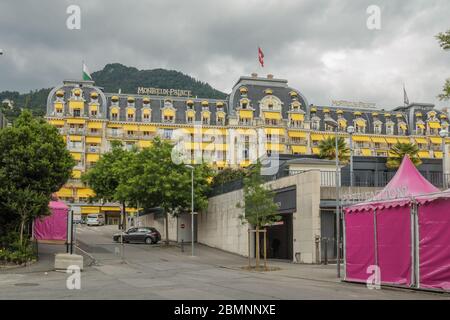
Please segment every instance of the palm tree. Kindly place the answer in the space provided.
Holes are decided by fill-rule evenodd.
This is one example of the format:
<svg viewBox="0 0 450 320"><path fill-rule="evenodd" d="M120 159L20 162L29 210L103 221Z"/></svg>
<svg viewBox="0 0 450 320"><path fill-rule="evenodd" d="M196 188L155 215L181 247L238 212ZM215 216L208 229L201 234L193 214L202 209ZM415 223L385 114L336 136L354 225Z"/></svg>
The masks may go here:
<svg viewBox="0 0 450 320"><path fill-rule="evenodd" d="M392 146L389 152L389 156L387 160L386 166L390 169L395 169L399 167L405 155L409 156L409 157L415 166L418 167L422 162L419 157L418 152L419 154L419 149L416 144L408 143L401 143L399 142Z"/></svg>
<svg viewBox="0 0 450 320"><path fill-rule="evenodd" d="M325 159L334 160L336 157L336 137L328 137L320 142L318 147L320 152L319 155L320 158ZM338 136L338 158L341 163L347 163L349 159L350 155L350 149L348 148L344 138Z"/></svg>

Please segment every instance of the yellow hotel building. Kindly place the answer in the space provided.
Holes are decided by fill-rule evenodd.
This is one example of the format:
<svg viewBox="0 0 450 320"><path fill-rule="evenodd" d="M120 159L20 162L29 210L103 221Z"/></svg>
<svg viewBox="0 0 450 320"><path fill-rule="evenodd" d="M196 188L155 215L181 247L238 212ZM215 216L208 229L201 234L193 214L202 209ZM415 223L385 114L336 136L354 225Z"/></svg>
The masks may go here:
<svg viewBox="0 0 450 320"><path fill-rule="evenodd" d="M412 104L386 111L364 103L358 106L341 104L330 106L317 106L310 104L300 90L289 87L287 80L277 79L270 75L263 77L253 75L240 77L229 95L223 100L182 96L105 93L91 81L65 81L51 91L48 97L46 118L49 123L57 127L77 163L73 170L73 178L57 193L60 198L69 202L82 214L104 212L110 217L109 223L117 223L119 206L115 204L97 205L87 203L93 191L81 183L80 176L97 162L101 154L109 150L113 140L121 140L126 148L150 146L152 139L156 136L173 141L175 130L182 128L189 134L194 134L194 124L201 124L201 141L186 142L184 148L193 153L212 154L212 165L219 170L228 166L248 166L254 158L262 155L261 149L255 151L246 144L252 139L263 140L263 153L273 154L310 155L319 153L318 143L335 132L324 120L331 118L337 121L340 135L349 141L350 137L347 133L347 127L351 125L356 129L352 136L354 155L359 156L386 157L390 147L398 141L416 143L420 149L420 158L443 158L442 139L439 135L440 129L448 129L448 115L444 112L435 110L432 104ZM244 143L230 143L230 130L242 137Z"/></svg>

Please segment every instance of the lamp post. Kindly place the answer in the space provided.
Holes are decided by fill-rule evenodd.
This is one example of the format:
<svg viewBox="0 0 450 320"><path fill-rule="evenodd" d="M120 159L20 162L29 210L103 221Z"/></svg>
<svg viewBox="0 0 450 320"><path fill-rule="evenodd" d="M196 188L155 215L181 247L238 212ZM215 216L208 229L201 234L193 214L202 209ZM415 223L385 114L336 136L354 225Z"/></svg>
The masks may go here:
<svg viewBox="0 0 450 320"><path fill-rule="evenodd" d="M337 121L331 118L324 120L327 124L335 129L335 150L336 172L335 176L336 196L336 233L337 263L337 277L340 278L340 217L340 192L339 169L339 165L338 134L338 129L339 127Z"/></svg>
<svg viewBox="0 0 450 320"><path fill-rule="evenodd" d="M442 163L442 168L443 176L442 174L443 180L443 188L446 189L447 189L447 179L446 174L447 174L446 170L447 165L446 161L447 159L446 144L445 138L448 136L448 131L444 129L440 130L439 134L442 139L442 150L443 154Z"/></svg>
<svg viewBox="0 0 450 320"><path fill-rule="evenodd" d="M349 141L350 151L350 186L353 187L353 165L353 141L352 136L355 131L355 128L352 126L348 126L347 129L347 133L348 133L350 137Z"/></svg>
<svg viewBox="0 0 450 320"><path fill-rule="evenodd" d="M191 170L191 255L193 258L194 254L194 167L190 165L186 165L187 168Z"/></svg>

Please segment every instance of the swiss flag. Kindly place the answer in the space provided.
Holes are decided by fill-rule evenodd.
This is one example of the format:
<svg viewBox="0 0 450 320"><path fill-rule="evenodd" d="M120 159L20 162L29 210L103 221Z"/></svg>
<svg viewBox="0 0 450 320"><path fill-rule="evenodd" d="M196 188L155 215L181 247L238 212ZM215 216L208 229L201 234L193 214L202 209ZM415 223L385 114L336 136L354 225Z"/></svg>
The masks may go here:
<svg viewBox="0 0 450 320"><path fill-rule="evenodd" d="M258 59L261 65L261 67L264 67L264 56L263 52L259 46L258 48Z"/></svg>

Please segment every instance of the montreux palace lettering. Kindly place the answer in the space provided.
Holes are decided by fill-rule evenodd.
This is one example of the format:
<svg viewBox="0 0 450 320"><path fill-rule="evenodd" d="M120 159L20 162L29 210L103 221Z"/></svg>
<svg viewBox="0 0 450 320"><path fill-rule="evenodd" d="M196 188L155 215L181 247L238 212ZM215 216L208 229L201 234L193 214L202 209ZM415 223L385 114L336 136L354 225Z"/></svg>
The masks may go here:
<svg viewBox="0 0 450 320"><path fill-rule="evenodd" d="M154 88L150 87L138 87L137 90L137 94L154 95L159 95L176 96L180 97L183 96L190 97L191 95L191 90L175 89Z"/></svg>

